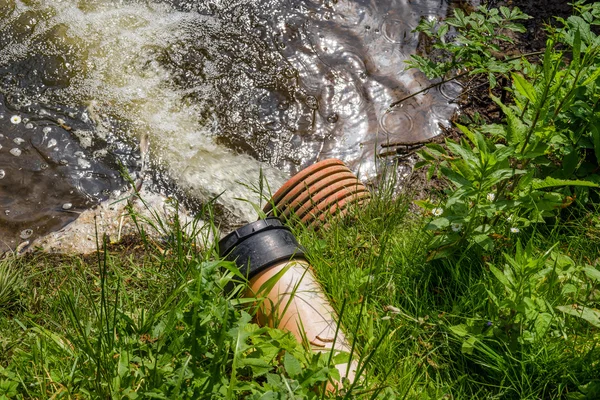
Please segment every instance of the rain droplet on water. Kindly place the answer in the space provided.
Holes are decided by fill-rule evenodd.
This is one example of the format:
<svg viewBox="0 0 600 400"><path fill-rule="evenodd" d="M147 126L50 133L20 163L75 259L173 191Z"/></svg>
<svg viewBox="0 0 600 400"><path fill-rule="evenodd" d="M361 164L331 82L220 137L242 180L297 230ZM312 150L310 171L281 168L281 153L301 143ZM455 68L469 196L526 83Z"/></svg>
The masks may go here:
<svg viewBox="0 0 600 400"><path fill-rule="evenodd" d="M327 119L327 122L332 123L336 123L338 121L339 117L337 113L332 113L328 115L326 119Z"/></svg>
<svg viewBox="0 0 600 400"><path fill-rule="evenodd" d="M43 130L42 130L44 134L47 134L51 132L52 130L52 128L47 126L48 127L44 127Z"/></svg>
<svg viewBox="0 0 600 400"><path fill-rule="evenodd" d="M62 205L62 209L67 210L71 209L72 207L72 203L66 203Z"/></svg>
<svg viewBox="0 0 600 400"><path fill-rule="evenodd" d="M56 139L50 139L48 142L47 146L48 148L52 148L52 147L56 146L57 142Z"/></svg>
<svg viewBox="0 0 600 400"><path fill-rule="evenodd" d="M16 157L20 156L22 152L21 149L17 148L12 148L10 151L11 154Z"/></svg>
<svg viewBox="0 0 600 400"><path fill-rule="evenodd" d="M0 170L0 179L3 179L6 175L5 171L1 169Z"/></svg>

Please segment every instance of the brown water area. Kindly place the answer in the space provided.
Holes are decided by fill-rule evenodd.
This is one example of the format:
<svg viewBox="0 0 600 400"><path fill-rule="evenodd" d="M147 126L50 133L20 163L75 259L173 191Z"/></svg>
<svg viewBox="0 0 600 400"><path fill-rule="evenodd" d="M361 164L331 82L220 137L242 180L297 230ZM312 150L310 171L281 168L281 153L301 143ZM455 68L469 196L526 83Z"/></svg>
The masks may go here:
<svg viewBox="0 0 600 400"><path fill-rule="evenodd" d="M407 144L424 141L440 133L439 124L445 124L455 109L452 103L461 88L449 84L421 93L389 111L390 104L432 84L420 72L406 69L404 61L416 51L420 38L413 31L421 18L444 18L459 3L436 0L332 1L143 1L34 1L0 0L0 253L62 227L77 218L78 213L123 190L121 165L135 177L141 166L138 142L150 142L150 171L156 182L166 182L200 203L221 194L220 200L239 219L251 219L247 206L234 199L252 196L238 181L255 182L262 169L274 189L291 174L323 158L337 157L366 178L376 175L377 163L390 161Z"/></svg>

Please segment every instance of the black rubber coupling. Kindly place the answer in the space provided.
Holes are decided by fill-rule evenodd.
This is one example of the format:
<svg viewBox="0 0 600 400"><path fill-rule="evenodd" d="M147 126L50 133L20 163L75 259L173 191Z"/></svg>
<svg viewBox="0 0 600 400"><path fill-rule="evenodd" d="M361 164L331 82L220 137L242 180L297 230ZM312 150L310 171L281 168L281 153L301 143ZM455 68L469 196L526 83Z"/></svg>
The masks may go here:
<svg viewBox="0 0 600 400"><path fill-rule="evenodd" d="M283 224L277 217L267 217L267 218L250 223L225 236L219 243L219 255L226 260L235 262L243 275L250 279L269 267L282 261L287 261L295 259L306 259L305 253L288 227Z"/></svg>

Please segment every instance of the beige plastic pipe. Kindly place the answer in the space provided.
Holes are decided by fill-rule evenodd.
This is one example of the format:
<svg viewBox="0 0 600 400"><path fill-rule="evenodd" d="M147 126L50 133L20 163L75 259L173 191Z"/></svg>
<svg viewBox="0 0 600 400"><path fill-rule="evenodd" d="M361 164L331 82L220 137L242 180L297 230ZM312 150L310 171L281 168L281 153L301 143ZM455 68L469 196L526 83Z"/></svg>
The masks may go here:
<svg viewBox="0 0 600 400"><path fill-rule="evenodd" d="M291 332L299 342L308 341L314 351L327 351L336 350L350 353L350 347L346 338L342 331L338 328L336 314L326 298L320 286L312 273L310 265L305 260L293 260L279 263L261 272L250 280L249 294L253 296L260 296L266 298L259 306L257 317L262 324ZM342 379L346 377L351 383L355 380L358 363L353 360L348 369L348 362L336 365ZM331 391L341 388L337 381L335 385L328 383L327 389Z"/></svg>

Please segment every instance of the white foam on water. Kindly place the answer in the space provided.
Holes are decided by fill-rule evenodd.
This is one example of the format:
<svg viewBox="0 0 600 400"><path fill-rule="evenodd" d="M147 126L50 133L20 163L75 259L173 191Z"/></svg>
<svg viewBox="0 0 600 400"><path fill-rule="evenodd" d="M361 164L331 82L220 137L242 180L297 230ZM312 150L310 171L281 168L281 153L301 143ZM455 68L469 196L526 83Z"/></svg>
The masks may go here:
<svg viewBox="0 0 600 400"><path fill-rule="evenodd" d="M213 19L193 13L178 12L163 4L134 3L119 1L84 2L76 0L43 0L35 2L16 2L16 17L32 10L38 15L44 15L45 21L34 21L37 35L57 26L67 27L59 34L77 53L75 57L69 55L63 67L70 68L77 62L84 72L74 78L69 86L58 93L62 99L68 99L70 104L83 104L88 106L88 116L98 124L98 136L114 129L115 119L120 126L127 126L126 133L139 140L148 139L152 156L163 164L178 186L203 202L220 194L219 201L237 217L243 220L255 220L256 214L251 204L237 199L242 198L258 204L257 194L240 183L257 184L261 168L272 189L277 189L285 180L286 175L248 156L237 154L215 143L216 124L200 121L200 110L185 100L185 91L175 88L169 72L158 61L159 54L177 42L194 40L194 28L202 24L219 24ZM0 62L18 58L37 49L32 49L32 41L25 40L21 43L12 43L0 52Z"/></svg>

